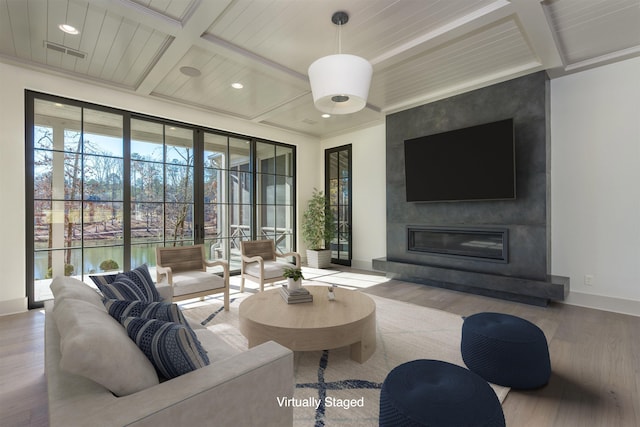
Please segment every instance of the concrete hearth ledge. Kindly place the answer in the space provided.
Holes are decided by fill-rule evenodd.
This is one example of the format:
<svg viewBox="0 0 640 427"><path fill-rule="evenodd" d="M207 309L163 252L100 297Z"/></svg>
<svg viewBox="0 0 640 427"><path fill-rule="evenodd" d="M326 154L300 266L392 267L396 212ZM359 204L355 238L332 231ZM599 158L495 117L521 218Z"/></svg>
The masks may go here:
<svg viewBox="0 0 640 427"><path fill-rule="evenodd" d="M498 275L417 264L383 258L372 259L373 269L386 272L387 277L400 280L466 292L530 304L534 305L545 306L551 301L563 301L569 293L570 281L568 277L556 276L548 276L546 280L538 280Z"/></svg>

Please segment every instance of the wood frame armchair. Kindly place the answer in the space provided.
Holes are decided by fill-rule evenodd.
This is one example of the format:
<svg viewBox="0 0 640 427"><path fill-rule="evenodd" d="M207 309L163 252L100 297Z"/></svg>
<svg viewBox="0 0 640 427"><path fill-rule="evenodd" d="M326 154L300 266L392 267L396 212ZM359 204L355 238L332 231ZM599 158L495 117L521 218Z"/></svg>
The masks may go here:
<svg viewBox="0 0 640 427"><path fill-rule="evenodd" d="M240 291L244 292L245 278L260 284L260 291L264 291L264 284L277 282L287 279L283 276L284 268L290 267L300 268L301 264L300 255L295 252L291 252L283 254L278 254L275 249L275 244L274 240L255 240L253 241L241 241L241 280ZM277 261L277 258L288 258L294 257L295 264L286 263Z"/></svg>
<svg viewBox="0 0 640 427"><path fill-rule="evenodd" d="M156 247L156 263L157 281L159 286L166 282L172 289L172 301L177 301L205 296L218 293L224 293L224 309L229 311L229 269L227 260L210 261L205 259L204 245L198 245L167 247ZM214 267L220 265L223 269L223 276L207 272L207 267Z"/></svg>

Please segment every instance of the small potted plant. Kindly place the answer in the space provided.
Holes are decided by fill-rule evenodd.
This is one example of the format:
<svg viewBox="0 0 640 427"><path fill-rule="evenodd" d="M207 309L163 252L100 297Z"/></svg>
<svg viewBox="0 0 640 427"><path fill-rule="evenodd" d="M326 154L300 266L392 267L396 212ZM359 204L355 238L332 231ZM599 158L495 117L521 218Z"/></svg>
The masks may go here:
<svg viewBox="0 0 640 427"><path fill-rule="evenodd" d="M283 276L288 279L288 287L289 291L299 289L301 286L301 280L304 279L302 271L300 268L291 267L289 268L285 268L283 272Z"/></svg>
<svg viewBox="0 0 640 427"><path fill-rule="evenodd" d="M325 268L330 265L331 257L331 251L327 246L335 236L334 221L334 216L328 205L326 200L322 192L315 189L312 196L303 215L302 228L302 236L307 246L307 263L309 267L316 268Z"/></svg>

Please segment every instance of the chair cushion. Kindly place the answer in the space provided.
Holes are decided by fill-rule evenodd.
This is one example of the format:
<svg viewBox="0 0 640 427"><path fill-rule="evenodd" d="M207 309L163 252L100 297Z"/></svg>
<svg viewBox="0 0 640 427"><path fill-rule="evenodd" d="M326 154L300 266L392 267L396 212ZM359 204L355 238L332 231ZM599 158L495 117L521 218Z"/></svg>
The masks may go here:
<svg viewBox="0 0 640 427"><path fill-rule="evenodd" d="M107 313L105 307L100 308L89 302L68 298L55 303L53 317L60 335L60 350L61 354L60 367L67 372L87 378L103 386L119 397L137 392L160 383L154 367L129 337L123 327Z"/></svg>
<svg viewBox="0 0 640 427"><path fill-rule="evenodd" d="M275 278L282 277L284 273L284 269L291 266L291 265L282 262L272 261L264 261L264 275L263 279L271 279ZM261 276L260 275L260 268L259 263L255 262L246 265L244 270L246 274L257 277Z"/></svg>
<svg viewBox="0 0 640 427"><path fill-rule="evenodd" d="M164 378L171 379L199 368L206 366L210 363L205 351L194 333L181 324L153 319L145 319L133 317L124 319L123 324L129 336L138 346Z"/></svg>
<svg viewBox="0 0 640 427"><path fill-rule="evenodd" d="M105 294L104 288L109 288L106 286L116 281L123 281L120 279L127 279L132 282L138 287L140 292L134 291L135 294L141 294L143 298L135 298L141 300L150 302L155 301L163 301L160 296L150 275L147 264L143 264L134 269L123 273L106 275L92 275L90 277L107 298L118 299L124 299Z"/></svg>
<svg viewBox="0 0 640 427"><path fill-rule="evenodd" d="M175 297L193 293L217 289L221 289L225 287L225 282L223 278L215 274L201 271L190 271L188 272L181 272L173 275L173 293Z"/></svg>
<svg viewBox="0 0 640 427"><path fill-rule="evenodd" d="M100 308L104 308L102 301L102 296L98 293L96 289L79 280L69 277L57 277L51 283L50 288L55 298L56 304L60 303L64 298L71 298L86 301Z"/></svg>

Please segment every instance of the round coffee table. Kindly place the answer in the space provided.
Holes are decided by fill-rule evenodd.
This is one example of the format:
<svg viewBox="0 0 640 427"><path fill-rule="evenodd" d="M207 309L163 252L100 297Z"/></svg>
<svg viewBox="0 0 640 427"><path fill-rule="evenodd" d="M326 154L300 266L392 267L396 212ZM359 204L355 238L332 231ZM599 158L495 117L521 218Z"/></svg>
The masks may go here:
<svg viewBox="0 0 640 427"><path fill-rule="evenodd" d="M375 351L376 341L375 304L370 297L363 293L335 287L335 301L329 301L327 297L328 285L304 285L313 295L313 302L293 304L286 303L280 294L279 287L255 294L245 299L239 306L239 322L240 330L247 339L250 348L265 342L272 340L294 351L309 351L333 349L350 345L350 358L360 363L366 362Z"/></svg>

